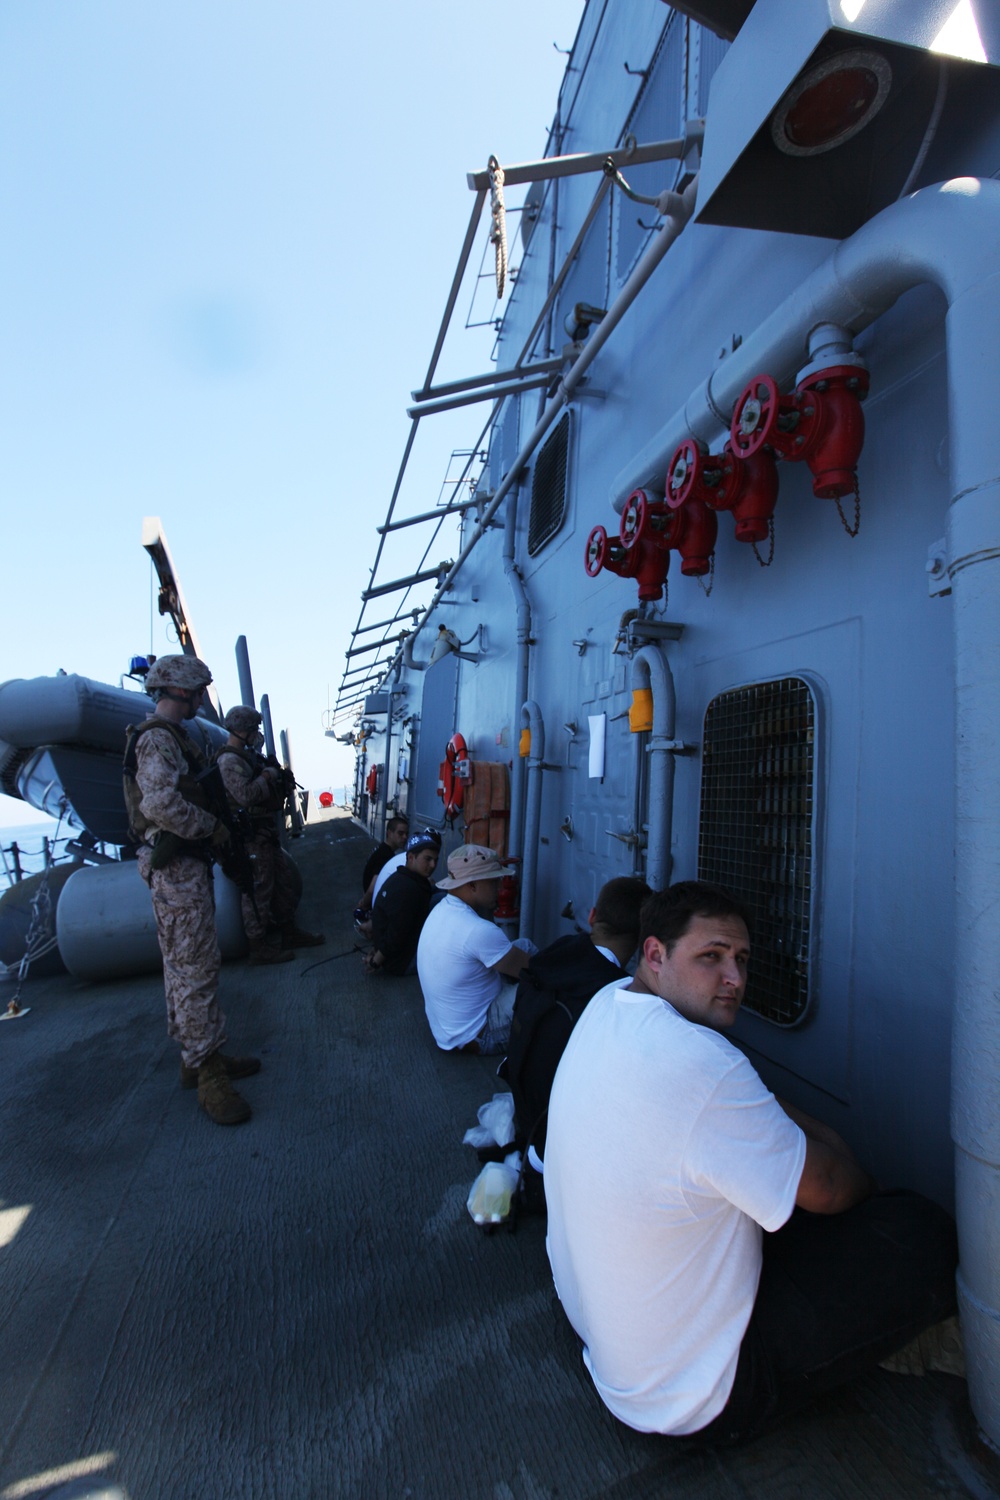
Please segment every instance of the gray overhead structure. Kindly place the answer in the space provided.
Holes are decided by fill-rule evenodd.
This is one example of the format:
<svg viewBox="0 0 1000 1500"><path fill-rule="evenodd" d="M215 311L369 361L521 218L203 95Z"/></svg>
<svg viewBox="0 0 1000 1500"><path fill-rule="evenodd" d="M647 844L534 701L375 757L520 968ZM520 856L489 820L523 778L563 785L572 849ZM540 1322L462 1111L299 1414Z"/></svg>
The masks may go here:
<svg viewBox="0 0 1000 1500"><path fill-rule="evenodd" d="M671 8L681 12L727 41L734 40L753 8L755 0L689 0L680 0L680 3L673 3Z"/></svg>
<svg viewBox="0 0 1000 1500"><path fill-rule="evenodd" d="M696 219L701 223L842 238L912 189L931 152L947 150L958 119L967 119L970 109L988 116L1000 102L1000 70L983 64L1000 62L1000 15L991 0L968 0L969 31L954 35L955 0L916 5L905 0L796 0L792 3L756 5L712 81Z"/></svg>

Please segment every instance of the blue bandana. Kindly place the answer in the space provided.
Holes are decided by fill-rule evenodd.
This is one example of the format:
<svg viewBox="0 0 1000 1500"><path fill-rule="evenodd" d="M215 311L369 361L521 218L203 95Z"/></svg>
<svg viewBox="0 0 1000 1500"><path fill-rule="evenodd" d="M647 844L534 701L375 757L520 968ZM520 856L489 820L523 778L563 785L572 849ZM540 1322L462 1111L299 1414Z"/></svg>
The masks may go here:
<svg viewBox="0 0 1000 1500"><path fill-rule="evenodd" d="M432 848L439 852L442 841L439 833L431 829L425 829L410 836L406 844L406 854L416 853L428 848Z"/></svg>

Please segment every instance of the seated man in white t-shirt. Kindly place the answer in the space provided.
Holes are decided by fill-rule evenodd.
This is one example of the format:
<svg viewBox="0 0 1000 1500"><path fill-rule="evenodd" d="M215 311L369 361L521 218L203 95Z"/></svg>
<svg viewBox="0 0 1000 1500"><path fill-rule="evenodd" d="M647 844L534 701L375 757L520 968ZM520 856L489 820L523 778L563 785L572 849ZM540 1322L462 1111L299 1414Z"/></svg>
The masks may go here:
<svg viewBox="0 0 1000 1500"><path fill-rule="evenodd" d="M392 855L385 863L373 879L371 886L371 909L374 909L374 905L383 887L394 873L405 867L407 859L407 850L405 844L402 850Z"/></svg>
<svg viewBox="0 0 1000 1500"><path fill-rule="evenodd" d="M881 1194L836 1132L773 1097L743 1054L721 1035L733 1025L743 997L750 946L747 925L740 905L727 893L699 882L684 882L649 898L642 910L638 972L609 985L590 1001L569 1040L556 1073L549 1106L545 1167L549 1255L559 1299L584 1345L585 1361L604 1403L632 1428L726 1444L747 1440L767 1422L887 1357L930 1325L954 1313L955 1225L941 1209L913 1193Z"/></svg>
<svg viewBox="0 0 1000 1500"><path fill-rule="evenodd" d="M448 895L429 912L420 935L417 953L417 968L428 1020L437 1045L445 1050L460 1050L490 1055L506 1051L515 992L502 978L516 978L529 960L530 954L505 936L493 921L501 878L514 872L502 866L495 852L483 846L465 844L448 857L448 876L436 883Z"/></svg>

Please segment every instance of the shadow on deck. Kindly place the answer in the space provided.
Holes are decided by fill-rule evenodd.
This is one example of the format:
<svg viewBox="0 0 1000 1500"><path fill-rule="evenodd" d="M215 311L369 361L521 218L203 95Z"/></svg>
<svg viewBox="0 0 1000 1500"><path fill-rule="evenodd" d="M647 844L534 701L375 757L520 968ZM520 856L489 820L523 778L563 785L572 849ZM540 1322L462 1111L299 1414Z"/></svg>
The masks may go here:
<svg viewBox="0 0 1000 1500"><path fill-rule="evenodd" d="M326 929L328 945L276 970L227 965L220 988L234 1048L260 1052L264 1071L240 1086L256 1112L246 1127L215 1128L177 1083L177 1050L166 1040L159 978L90 986L65 977L29 985L30 1016L0 1028L3 1176L0 1191L0 1500L38 1500L50 1494L153 1500L422 1497L504 1500L676 1497L938 1497L994 1494L960 1444L968 1417L964 1384L943 1374L914 1379L879 1372L733 1456L695 1456L617 1425L598 1401L551 1289L541 1219L487 1237L471 1223L464 1202L478 1162L460 1138L495 1085L488 1060L440 1054L429 1037L416 981L366 977L355 954L302 973L312 962L352 947L350 916L367 841L343 814L313 826L294 851L305 878L303 921Z"/></svg>

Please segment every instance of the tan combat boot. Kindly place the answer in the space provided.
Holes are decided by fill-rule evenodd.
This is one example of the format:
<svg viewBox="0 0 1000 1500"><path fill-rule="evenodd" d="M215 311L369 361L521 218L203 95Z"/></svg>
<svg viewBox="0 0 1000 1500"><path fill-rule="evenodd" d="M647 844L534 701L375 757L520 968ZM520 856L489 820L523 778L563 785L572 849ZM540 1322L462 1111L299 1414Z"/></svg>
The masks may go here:
<svg viewBox="0 0 1000 1500"><path fill-rule="evenodd" d="M261 1060L254 1057L231 1057L218 1053L222 1060L228 1077L237 1079L252 1076L261 1070ZM198 1086L198 1069L190 1068L185 1065L182 1058L180 1070L180 1080L182 1088L193 1089Z"/></svg>
<svg viewBox="0 0 1000 1500"><path fill-rule="evenodd" d="M197 1082L199 1102L213 1122L224 1125L234 1125L249 1120L252 1112L247 1102L232 1088L222 1056L217 1052L212 1054L203 1062L198 1070Z"/></svg>
<svg viewBox="0 0 1000 1500"><path fill-rule="evenodd" d="M252 965L266 965L290 962L294 960L295 954L289 951L285 951L269 946L263 938L249 940L249 955L248 962Z"/></svg>

